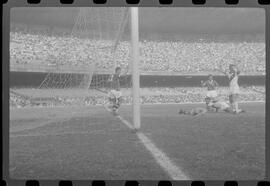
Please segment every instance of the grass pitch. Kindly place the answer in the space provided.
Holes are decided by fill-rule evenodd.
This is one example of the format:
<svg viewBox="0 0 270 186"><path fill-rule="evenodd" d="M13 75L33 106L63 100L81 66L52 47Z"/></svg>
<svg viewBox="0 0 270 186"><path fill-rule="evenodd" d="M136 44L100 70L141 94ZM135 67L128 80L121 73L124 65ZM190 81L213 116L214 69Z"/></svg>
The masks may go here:
<svg viewBox="0 0 270 186"><path fill-rule="evenodd" d="M10 110L10 177L16 179L120 179L131 180L150 179L170 179L168 174L156 161L133 132L118 119L113 116L100 106L85 107L29 108ZM141 132L146 136L161 150L184 172L192 179L264 179L265 169L265 103L244 103L239 105L248 112L237 115L225 113L209 113L199 117L177 115L179 109L189 109L199 106L203 107L204 105L191 104L167 105L143 105L141 109L142 123ZM132 123L132 106L121 106L120 115Z"/></svg>

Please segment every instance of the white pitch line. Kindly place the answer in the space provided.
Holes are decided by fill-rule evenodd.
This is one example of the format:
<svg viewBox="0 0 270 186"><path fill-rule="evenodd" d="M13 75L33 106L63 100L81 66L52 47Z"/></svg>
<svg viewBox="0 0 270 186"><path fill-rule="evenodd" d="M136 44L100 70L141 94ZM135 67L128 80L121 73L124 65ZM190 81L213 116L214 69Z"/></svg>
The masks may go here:
<svg viewBox="0 0 270 186"><path fill-rule="evenodd" d="M118 115L119 116L115 116L128 127L133 130L134 129L135 129L128 121L124 119L120 116Z"/></svg>
<svg viewBox="0 0 270 186"><path fill-rule="evenodd" d="M137 134L138 137L144 145L152 155L161 167L168 173L172 180L189 180L190 178L178 167L173 163L167 155L155 146L155 144L153 144L149 138L143 134L143 133L139 132Z"/></svg>
<svg viewBox="0 0 270 186"><path fill-rule="evenodd" d="M166 154L156 147L154 143L146 136L141 132L136 132L137 136L142 143L151 154L157 162L168 174L172 180L190 180L190 179L180 168L176 166L173 162ZM117 116L118 119L131 129L135 129L134 128L128 121L124 119L120 116ZM110 111L109 110L106 106L106 110Z"/></svg>

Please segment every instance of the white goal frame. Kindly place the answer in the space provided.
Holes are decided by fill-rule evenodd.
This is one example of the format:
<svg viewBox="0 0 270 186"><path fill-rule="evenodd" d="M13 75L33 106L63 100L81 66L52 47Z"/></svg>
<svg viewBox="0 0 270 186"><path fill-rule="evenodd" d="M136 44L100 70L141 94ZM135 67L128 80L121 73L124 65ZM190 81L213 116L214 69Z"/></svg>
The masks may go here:
<svg viewBox="0 0 270 186"><path fill-rule="evenodd" d="M139 64L139 27L138 20L139 22L138 15L138 7L132 7L130 8L131 18L131 31L132 59L132 84L133 88L132 92L133 96L133 124L135 128L135 129L139 129L141 126L140 107L140 83Z"/></svg>

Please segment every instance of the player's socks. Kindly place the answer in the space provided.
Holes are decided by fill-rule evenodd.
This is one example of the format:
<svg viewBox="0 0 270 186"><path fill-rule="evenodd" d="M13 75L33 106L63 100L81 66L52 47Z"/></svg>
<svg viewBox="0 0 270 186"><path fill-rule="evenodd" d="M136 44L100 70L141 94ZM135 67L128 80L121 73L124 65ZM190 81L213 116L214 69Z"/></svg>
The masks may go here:
<svg viewBox="0 0 270 186"><path fill-rule="evenodd" d="M234 110L236 114L246 112L244 110L240 109L239 110L238 103L234 103L235 109L236 110Z"/></svg>

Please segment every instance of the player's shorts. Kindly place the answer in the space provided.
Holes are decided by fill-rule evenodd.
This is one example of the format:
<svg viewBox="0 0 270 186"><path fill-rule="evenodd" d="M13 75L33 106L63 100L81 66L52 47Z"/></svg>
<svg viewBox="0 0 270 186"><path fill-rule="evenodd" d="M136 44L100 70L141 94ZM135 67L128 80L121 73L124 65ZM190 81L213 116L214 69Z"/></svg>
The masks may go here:
<svg viewBox="0 0 270 186"><path fill-rule="evenodd" d="M117 99L121 97L122 95L121 91L113 90L111 90L108 95L109 97L109 98L113 99L116 98Z"/></svg>
<svg viewBox="0 0 270 186"><path fill-rule="evenodd" d="M239 86L233 86L235 87L230 87L229 90L229 95L231 95L240 94L240 90Z"/></svg>
<svg viewBox="0 0 270 186"><path fill-rule="evenodd" d="M229 100L231 104L237 101L238 101L239 94L230 94L229 96Z"/></svg>
<svg viewBox="0 0 270 186"><path fill-rule="evenodd" d="M210 90L212 91L207 91L206 93L206 97L213 98L217 97L218 95L217 96L217 91L215 90Z"/></svg>

